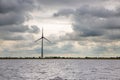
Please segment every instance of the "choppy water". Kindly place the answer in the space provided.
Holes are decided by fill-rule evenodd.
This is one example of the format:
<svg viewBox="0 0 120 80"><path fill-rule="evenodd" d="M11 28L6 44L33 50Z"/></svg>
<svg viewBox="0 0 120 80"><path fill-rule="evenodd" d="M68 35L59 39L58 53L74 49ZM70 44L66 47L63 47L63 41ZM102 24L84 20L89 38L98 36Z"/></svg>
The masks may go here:
<svg viewBox="0 0 120 80"><path fill-rule="evenodd" d="M120 80L120 60L79 60L75 59L77 60L58 59L54 59L36 60L30 59L28 60L0 60L0 80Z"/></svg>

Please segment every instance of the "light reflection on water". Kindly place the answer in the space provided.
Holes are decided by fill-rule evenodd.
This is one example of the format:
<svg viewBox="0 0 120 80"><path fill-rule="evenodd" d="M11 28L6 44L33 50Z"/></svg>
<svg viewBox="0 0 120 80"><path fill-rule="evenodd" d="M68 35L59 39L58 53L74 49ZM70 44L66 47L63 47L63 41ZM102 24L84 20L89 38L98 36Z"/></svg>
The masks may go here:
<svg viewBox="0 0 120 80"><path fill-rule="evenodd" d="M86 60L70 59L72 60L64 59L42 59L44 60L40 59L41 60L37 59L21 60L17 59L19 60L0 60L0 80L120 80L120 75L119 77L120 71L120 64L119 60Z"/></svg>

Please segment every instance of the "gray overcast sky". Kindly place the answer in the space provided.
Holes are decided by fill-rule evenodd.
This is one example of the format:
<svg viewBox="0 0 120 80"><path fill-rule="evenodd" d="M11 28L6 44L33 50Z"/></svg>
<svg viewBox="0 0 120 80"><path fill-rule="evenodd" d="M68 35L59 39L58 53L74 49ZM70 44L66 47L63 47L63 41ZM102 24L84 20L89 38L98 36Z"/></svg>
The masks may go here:
<svg viewBox="0 0 120 80"><path fill-rule="evenodd" d="M34 41L40 37L41 35L41 29L43 26L45 34L45 35L48 39L52 41L52 43L50 43L46 41L44 41L44 50L45 56L69 56L73 57L96 56L102 56L106 57L113 56L120 56L120 1L118 0L0 0L0 56L40 56L41 50L40 51L41 46L41 42L34 43Z"/></svg>

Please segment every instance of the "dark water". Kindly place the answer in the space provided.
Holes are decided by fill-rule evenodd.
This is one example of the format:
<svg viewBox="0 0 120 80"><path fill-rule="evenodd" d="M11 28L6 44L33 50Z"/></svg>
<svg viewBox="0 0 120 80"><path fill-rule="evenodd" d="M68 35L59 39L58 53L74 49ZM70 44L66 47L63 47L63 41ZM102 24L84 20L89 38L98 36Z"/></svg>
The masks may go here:
<svg viewBox="0 0 120 80"><path fill-rule="evenodd" d="M17 59L19 60L0 60L0 80L120 80L120 60L79 60L75 59L77 60L57 59L53 59L35 60L31 59L27 60L21 60Z"/></svg>

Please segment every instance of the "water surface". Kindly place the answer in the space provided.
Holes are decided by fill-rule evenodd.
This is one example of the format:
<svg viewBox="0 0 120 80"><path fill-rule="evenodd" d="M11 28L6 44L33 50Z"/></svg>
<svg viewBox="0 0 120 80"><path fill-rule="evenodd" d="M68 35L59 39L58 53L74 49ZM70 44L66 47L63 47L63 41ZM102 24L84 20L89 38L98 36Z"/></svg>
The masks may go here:
<svg viewBox="0 0 120 80"><path fill-rule="evenodd" d="M30 59L26 60L18 59L11 59L9 60L0 60L0 80L120 80L120 60L89 60L69 59L39 59Z"/></svg>

